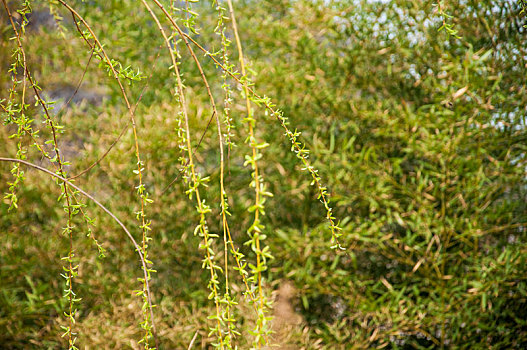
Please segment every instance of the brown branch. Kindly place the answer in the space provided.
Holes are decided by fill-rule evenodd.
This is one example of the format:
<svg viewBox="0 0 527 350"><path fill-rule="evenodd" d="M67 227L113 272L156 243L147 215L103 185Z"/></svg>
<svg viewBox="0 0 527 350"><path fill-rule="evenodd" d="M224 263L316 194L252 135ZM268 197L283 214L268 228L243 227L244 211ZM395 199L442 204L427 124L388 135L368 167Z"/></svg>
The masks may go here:
<svg viewBox="0 0 527 350"><path fill-rule="evenodd" d="M197 151L203 140L205 135L209 128L214 117L215 114L214 111L210 118L204 131L201 136L199 141L197 145L192 152L194 156L196 151ZM179 173L165 188L161 193L160 196L164 195L177 180L179 177ZM184 167L188 166L189 162L188 159Z"/></svg>
<svg viewBox="0 0 527 350"><path fill-rule="evenodd" d="M94 54L94 51L92 50L88 61L86 65L82 75L77 85L75 90L68 100L61 108L57 113L57 115L61 115L60 114L71 102L78 92L86 74Z"/></svg>

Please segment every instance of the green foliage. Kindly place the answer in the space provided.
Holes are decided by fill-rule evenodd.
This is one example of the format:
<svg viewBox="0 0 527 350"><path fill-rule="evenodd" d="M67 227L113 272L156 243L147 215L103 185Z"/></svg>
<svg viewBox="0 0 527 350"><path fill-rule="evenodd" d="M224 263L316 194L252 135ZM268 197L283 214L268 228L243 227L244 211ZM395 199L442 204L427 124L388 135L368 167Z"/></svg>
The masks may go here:
<svg viewBox="0 0 527 350"><path fill-rule="evenodd" d="M521 49L523 33L501 24L509 14L489 2L478 2L477 8L447 6L463 39L459 41L437 35L437 26L433 25L434 9L399 2L391 4L364 4L349 9L344 5L333 14L325 8L296 4L289 15L270 27L264 22L272 40L255 44L255 57L267 57L256 69L265 73L264 89L278 100L293 123L308 131L312 153L321 174L331 174L330 186L337 202L336 216L343 218L342 246L351 247L349 257L333 258L320 244L320 234L326 235L324 227L312 228L319 211L304 203L314 195L306 189L295 197L278 197L279 211L293 211L288 221L304 224L284 231L277 245L276 261L286 261L283 274L294 277L302 292L306 317L316 324L324 319L333 325L317 330L327 347L352 343L359 347L524 347L526 340L523 318L526 299L524 278L520 277L525 266L525 101L523 79L526 67L514 58ZM495 269L508 272L510 278L497 283ZM340 308L347 310L336 317L326 317L328 308L337 316ZM503 28L497 33L487 33L486 26ZM289 178L294 170L292 166L279 176ZM276 57L271 69L267 62L269 56ZM292 183L289 194L298 189L298 184ZM505 264L505 255L517 256ZM399 16L412 21L396 21ZM287 52L288 60L278 60ZM255 33L264 29L256 26Z"/></svg>
<svg viewBox="0 0 527 350"><path fill-rule="evenodd" d="M4 125L0 131L0 155L37 163L70 180L99 200L127 226L138 242L138 251L126 241L120 227L64 181L51 179L21 164L0 162L0 191L6 195L0 207L1 250L0 259L0 342L7 348L107 347L112 348L187 348L196 331L202 346L225 348L257 348L273 342L294 348L325 349L372 348L525 348L527 344L526 224L527 220L525 52L524 1L415 2L411 1L235 1L238 41L228 1L153 2L144 0L151 10L134 1L9 2L16 34L5 10L1 17L0 104ZM290 279L298 289L291 304L302 317L285 339L273 325L271 289ZM50 7L52 22L39 28L31 15ZM100 98L82 103L69 96L87 91ZM65 83L71 87L62 99L52 96ZM144 266L136 263L138 253L145 259Z"/></svg>

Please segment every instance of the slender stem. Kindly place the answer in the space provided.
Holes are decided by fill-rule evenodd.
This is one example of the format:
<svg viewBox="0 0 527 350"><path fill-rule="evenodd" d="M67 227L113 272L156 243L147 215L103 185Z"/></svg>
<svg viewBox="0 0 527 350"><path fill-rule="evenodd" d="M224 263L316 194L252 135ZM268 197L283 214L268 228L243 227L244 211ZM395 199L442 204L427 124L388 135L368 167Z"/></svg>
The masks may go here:
<svg viewBox="0 0 527 350"><path fill-rule="evenodd" d="M338 238L342 235L339 231L341 230L332 213L332 209L329 205L329 195L327 192L327 188L322 185L321 180L317 170L312 166L308 160L303 144L297 141L299 135L296 131L292 132L287 125L286 119L281 111L275 109L269 98L260 96L250 87L246 87L253 97L263 104L270 113L281 125L292 144L292 148L304 165L304 169L309 172L319 192L319 196L327 212L326 218L329 222L332 235L332 240L339 249L346 250L341 245ZM226 67L189 35L182 33L186 38L196 46L217 65L225 72L231 76L234 80L241 84L244 84L236 74ZM177 24L172 21L173 25L178 28Z"/></svg>
<svg viewBox="0 0 527 350"><path fill-rule="evenodd" d="M46 122L51 130L55 155L59 170L60 175L65 176L63 164L58 144L57 131L46 104L42 98L35 82L33 79L28 66L24 48L22 44L20 35L13 20L12 15L7 5L6 0L1 0L7 13L16 38L17 44L23 57L24 67L24 77L27 78L32 87L38 102L44 110L46 118ZM63 192L66 202L66 207L68 216L66 232L68 233L69 239L68 270L67 280L68 290L67 292L69 304L69 312L68 321L69 325L67 333L68 337L69 347L74 349L74 339L72 331L74 320L73 310L74 296L72 289L74 267L72 262L73 256L73 240L72 211L70 200L70 195L67 184L64 180L63 183ZM24 83L24 96L25 94L25 81Z"/></svg>
<svg viewBox="0 0 527 350"><path fill-rule="evenodd" d="M107 64L111 71L114 78L117 82L128 110L133 131L134 139L135 152L137 160L137 172L139 180L139 189L145 189L142 180L142 162L140 157L135 115L117 71L116 71L103 46L94 32L89 25L80 14L63 0L57 0L62 5L76 18L86 27L94 41L93 45L86 38L78 26L77 20L74 21L82 37L93 50L95 45L102 54L101 57ZM152 299L148 283L151 274L147 273L144 284L145 290L147 294L147 300L150 311L150 322L155 343L157 348L159 348L157 340L155 324L153 312ZM146 247L147 235L146 231L149 224L146 223L145 206L145 194L141 192L140 197L141 208L140 212L144 254L146 255Z"/></svg>
<svg viewBox="0 0 527 350"><path fill-rule="evenodd" d="M188 163L191 169L192 179L196 189L196 198L200 215L200 230L203 236L204 244L206 252L206 259L211 275L211 281L215 279L215 270L210 251L208 248L209 240L209 235L203 224L206 220L200 195L196 185L198 182L193 161L191 144L190 143L190 131L188 119L188 113L186 109L186 105L184 95L184 90L176 58L173 51L168 38L162 26L157 17L145 0L141 1L156 23L160 32L163 37L170 54L173 68L176 74L179 100L183 113L185 121L186 136L188 155ZM212 283L212 287L215 298L217 326L220 343L222 350L224 347L220 319L221 315L218 294L216 284ZM213 113L216 114L216 108L207 81L201 68L198 61L198 66L203 79L206 85L211 101L213 108Z"/></svg>
<svg viewBox="0 0 527 350"><path fill-rule="evenodd" d="M256 121L253 116L249 95L248 84L247 79L243 79L243 84L246 106L249 130L250 140L250 144L254 161L253 165L255 188L255 202L258 207L260 200L260 181L259 170L256 159L257 155L257 150L255 146L254 126ZM233 6L231 0L227 0L229 8L234 33L239 56L239 60L241 69L242 76L246 78L245 60L244 59L242 46L237 27L236 19ZM261 266L260 245L260 241L257 234L256 243L256 252L258 275L258 286L260 307L263 311L264 305L264 301L262 289L262 280L260 268ZM254 215L254 222L259 224L259 218L260 210L257 208Z"/></svg>
<svg viewBox="0 0 527 350"><path fill-rule="evenodd" d="M108 209L96 199L92 196L65 178L46 169L42 167L24 160L4 157L0 157L0 161L3 162L20 163L45 173L64 182L69 186L73 188L97 205L100 208L114 220L125 232L129 239L132 243L141 261L142 267L143 272L146 279L148 273L147 271L148 269L142 253L140 247L124 224Z"/></svg>

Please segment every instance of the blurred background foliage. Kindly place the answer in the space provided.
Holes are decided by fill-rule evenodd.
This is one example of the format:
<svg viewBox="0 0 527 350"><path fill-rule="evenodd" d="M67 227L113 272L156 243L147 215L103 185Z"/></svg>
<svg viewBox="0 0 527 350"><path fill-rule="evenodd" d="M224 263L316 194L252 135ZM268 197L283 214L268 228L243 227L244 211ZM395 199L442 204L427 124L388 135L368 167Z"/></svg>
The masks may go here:
<svg viewBox="0 0 527 350"><path fill-rule="evenodd" d="M331 191L336 215L342 222L344 254L331 250L324 209L276 121L257 108L257 137L269 143L260 165L275 197L266 202L266 241L275 257L265 275L269 292L290 281L296 289L290 302L301 322L293 322L281 348L328 349L373 348L395 349L470 348L521 349L527 347L527 283L526 72L526 20L518 1L449 1L441 8L453 18L440 16L435 1L377 1L235 0L241 37L258 92L270 96L302 134L317 168ZM153 21L136 0L81 1L68 2L86 18L105 45L110 56L142 73L144 79L126 87L135 102L144 90L137 112L140 147L146 166L146 184L155 202L146 212L154 223L150 254L157 272L152 281L160 343L163 349L186 348L197 330L200 347L208 347L207 317L214 306L207 299L207 272L202 270L199 238L192 235L197 221L194 206L184 195L185 187L180 180L164 191L178 174L178 150L174 132L177 107L169 59ZM70 242L60 234L67 218L56 198L59 192L51 179L28 169L20 192L19 210L8 211L8 202L0 204L0 347L5 349L58 348L62 342L59 326L65 306L60 258L66 254ZM77 97L66 108L60 109L75 88L91 55L67 14L56 3L35 1L24 41L28 63L48 99L57 101L55 118L66 128L58 143L70 165L69 174L77 174L102 156L129 121L117 86L92 57ZM107 250L107 257L101 260L78 219L75 247L81 262L76 288L80 297L78 324L80 348L138 348L140 301L133 294L140 273L134 251L117 226L90 203L86 204L98 223L94 234ZM109 207L129 227L136 227L135 160L131 129L100 164L75 182ZM213 127L206 131L211 113L199 73L185 52L181 64L186 86L195 146L204 131L206 135L196 152L199 171L212 177L204 196L212 207L211 232L220 232L217 136ZM233 238L242 247L251 218L245 209L251 205L250 170L242 165L249 146L244 143L244 101L238 86L233 110L237 146L230 151L227 178ZM209 2L197 2L199 35L192 35L210 51L219 49L220 41L213 31L217 15ZM14 43L6 15L2 13L0 28L1 99L6 98L10 82L9 66ZM0 128L0 156L15 156L12 124ZM220 70L200 55L216 96L222 96ZM235 316L244 335L254 318L243 302ZM0 192L7 193L11 165L0 162ZM46 137L41 111L34 107L34 126ZM439 30L444 19L453 25L461 39ZM27 159L48 166L33 147ZM49 12L50 7L64 18L60 29ZM249 336L238 339L239 348L248 348ZM242 282L232 285L241 301ZM230 61L236 62L235 48Z"/></svg>

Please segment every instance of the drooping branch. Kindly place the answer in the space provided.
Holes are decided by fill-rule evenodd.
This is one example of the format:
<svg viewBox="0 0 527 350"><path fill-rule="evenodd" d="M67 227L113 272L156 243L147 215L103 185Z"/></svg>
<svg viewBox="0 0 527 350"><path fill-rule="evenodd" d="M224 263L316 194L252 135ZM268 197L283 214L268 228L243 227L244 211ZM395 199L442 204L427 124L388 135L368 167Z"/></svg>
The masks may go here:
<svg viewBox="0 0 527 350"><path fill-rule="evenodd" d="M47 169L37 165L24 160L4 157L0 157L0 162L7 162L23 164L30 167L45 173L64 182L69 186L73 188L97 205L100 208L107 214L123 229L130 240L134 246L141 261L143 273L144 273L149 295L150 293L149 288L147 267L140 247L135 240L132 235L123 223L108 209L96 199L91 195L86 192L68 180L61 176ZM149 307L152 308L151 302L149 299Z"/></svg>

